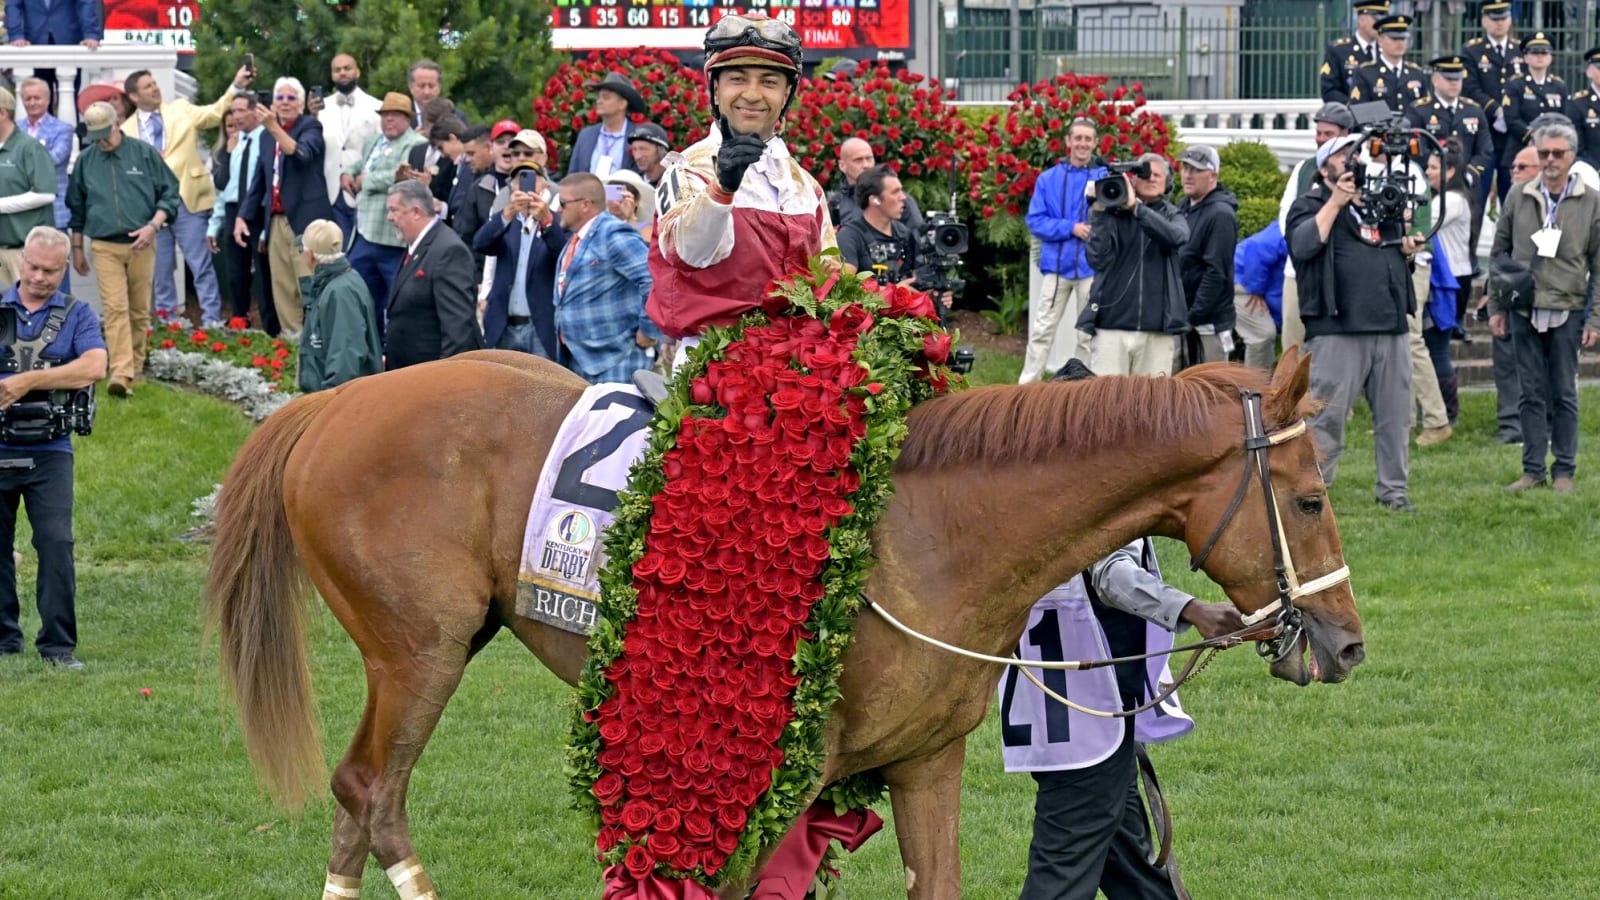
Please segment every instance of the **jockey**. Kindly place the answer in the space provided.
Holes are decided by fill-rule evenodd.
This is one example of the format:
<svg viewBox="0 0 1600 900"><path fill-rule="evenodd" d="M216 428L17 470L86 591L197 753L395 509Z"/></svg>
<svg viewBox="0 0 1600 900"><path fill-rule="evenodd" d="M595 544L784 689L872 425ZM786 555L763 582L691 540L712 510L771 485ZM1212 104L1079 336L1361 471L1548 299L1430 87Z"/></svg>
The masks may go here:
<svg viewBox="0 0 1600 900"><path fill-rule="evenodd" d="M671 154L659 189L657 235L648 256L653 282L646 311L670 338L694 338L710 325L727 325L760 303L774 279L807 268L810 259L836 243L822 186L793 159L777 130L797 91L802 53L800 37L788 24L761 14L739 14L720 18L705 35L706 77L717 119L710 135L678 154Z"/></svg>

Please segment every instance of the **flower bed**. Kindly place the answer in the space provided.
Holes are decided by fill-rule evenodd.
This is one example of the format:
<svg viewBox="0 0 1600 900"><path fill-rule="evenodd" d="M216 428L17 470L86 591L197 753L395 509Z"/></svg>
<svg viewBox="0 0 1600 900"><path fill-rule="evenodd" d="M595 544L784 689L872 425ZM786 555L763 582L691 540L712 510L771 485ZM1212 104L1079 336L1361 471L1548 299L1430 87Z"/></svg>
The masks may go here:
<svg viewBox="0 0 1600 900"><path fill-rule="evenodd" d="M926 295L831 274L818 265L811 274L777 284L765 310L747 315L736 326L709 330L661 403L645 460L636 466L606 539L608 562L601 575L600 619L580 683L569 761L579 806L594 818L599 854L614 885L689 879L714 887L747 873L761 847L775 842L815 789L823 760L822 736L872 560L869 532L893 492L889 477L913 402L950 389L949 335L938 327ZM871 800L873 790L853 782L829 799L855 805Z"/></svg>
<svg viewBox="0 0 1600 900"><path fill-rule="evenodd" d="M154 326L146 331L152 346L146 366L151 378L191 386L239 405L250 418L259 422L285 404L299 391L294 374L297 369L297 348L283 340L248 328L245 319L235 317L222 329L197 329L159 310Z"/></svg>

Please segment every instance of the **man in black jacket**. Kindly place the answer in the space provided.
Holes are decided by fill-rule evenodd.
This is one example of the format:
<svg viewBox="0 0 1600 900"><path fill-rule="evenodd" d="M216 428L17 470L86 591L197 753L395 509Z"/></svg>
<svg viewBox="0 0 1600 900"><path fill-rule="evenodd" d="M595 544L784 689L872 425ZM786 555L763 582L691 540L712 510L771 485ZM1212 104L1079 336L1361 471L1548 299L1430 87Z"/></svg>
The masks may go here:
<svg viewBox="0 0 1600 900"><path fill-rule="evenodd" d="M256 160L257 171L239 208L233 235L238 246L247 246L247 238L254 236L258 253L267 257L276 319L286 340L296 338L301 331L303 311L299 280L312 274L294 243L312 221L333 218L324 171L324 143L321 123L314 116L304 115L304 89L297 79L286 77L276 81L272 110L257 106L257 117L271 141L263 140Z"/></svg>
<svg viewBox="0 0 1600 900"><path fill-rule="evenodd" d="M432 191L418 180L397 182L388 189L387 216L408 246L387 299L387 327L385 339L386 369L395 369L483 348L473 294L473 266L471 253L458 236L435 217Z"/></svg>
<svg viewBox="0 0 1600 900"><path fill-rule="evenodd" d="M1234 307L1234 253L1238 237L1237 198L1219 183L1220 156L1213 147L1192 144L1178 158L1184 198L1177 207L1189 224L1190 236L1180 256L1180 268L1191 329L1179 351L1183 358L1174 362L1174 370L1203 362L1225 361L1233 349Z"/></svg>
<svg viewBox="0 0 1600 900"><path fill-rule="evenodd" d="M1406 236L1400 246L1378 246L1399 236L1403 222L1368 225L1358 218L1359 197L1351 157L1352 146L1359 151L1359 137L1347 134L1320 147L1317 157L1321 180L1289 208L1286 238L1298 278L1301 314L1312 359L1311 392L1324 405L1310 421L1326 482L1332 485L1343 445L1347 418L1358 394L1363 394L1372 410L1377 474L1376 501L1395 511L1415 512L1407 497L1409 424L1412 400L1408 317L1416 308L1408 257L1425 245L1417 236Z"/></svg>
<svg viewBox="0 0 1600 900"><path fill-rule="evenodd" d="M853 199L864 215L847 220L838 230L838 240L841 256L863 274L873 274L883 284L914 284L916 264L916 240L909 229L901 220L908 198L897 175L886 167L873 167L857 176L853 190Z"/></svg>
<svg viewBox="0 0 1600 900"><path fill-rule="evenodd" d="M1176 336L1188 331L1187 309L1178 259L1191 234L1186 219L1165 199L1170 187L1170 169L1164 157L1148 153L1140 160L1150 164L1150 177L1123 176L1128 183L1125 203L1109 210L1096 203L1091 210L1087 260L1097 274L1088 303L1078 320L1078 329L1091 335L1091 368L1098 374L1170 375Z"/></svg>

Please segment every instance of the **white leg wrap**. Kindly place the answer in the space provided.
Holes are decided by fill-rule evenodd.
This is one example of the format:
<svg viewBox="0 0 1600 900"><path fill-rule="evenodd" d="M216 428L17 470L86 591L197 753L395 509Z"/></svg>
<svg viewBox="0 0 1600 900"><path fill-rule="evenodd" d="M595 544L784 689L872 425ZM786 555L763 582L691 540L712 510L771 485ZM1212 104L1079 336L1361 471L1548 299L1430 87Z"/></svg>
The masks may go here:
<svg viewBox="0 0 1600 900"><path fill-rule="evenodd" d="M360 895L361 878L335 874L330 872L327 876L322 900L357 900Z"/></svg>
<svg viewBox="0 0 1600 900"><path fill-rule="evenodd" d="M402 900L438 900L438 896L419 859L415 856L411 856L387 868L385 872Z"/></svg>

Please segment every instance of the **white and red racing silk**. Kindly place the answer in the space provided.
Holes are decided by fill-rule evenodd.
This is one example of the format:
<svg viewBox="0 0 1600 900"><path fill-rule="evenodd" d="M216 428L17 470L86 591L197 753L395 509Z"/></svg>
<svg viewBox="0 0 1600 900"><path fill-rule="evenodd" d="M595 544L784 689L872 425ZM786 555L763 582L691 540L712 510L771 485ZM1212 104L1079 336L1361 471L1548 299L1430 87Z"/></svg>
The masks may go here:
<svg viewBox="0 0 1600 900"><path fill-rule="evenodd" d="M680 154L670 154L658 192L658 219L649 257L653 284L645 310L669 337L680 338L699 335L707 326L732 324L744 313L760 305L772 280L806 270L811 258L837 245L822 186L794 160L780 136L768 141L765 154L747 170L731 204L717 202L707 189L716 184L716 156L723 139L717 129Z"/></svg>

